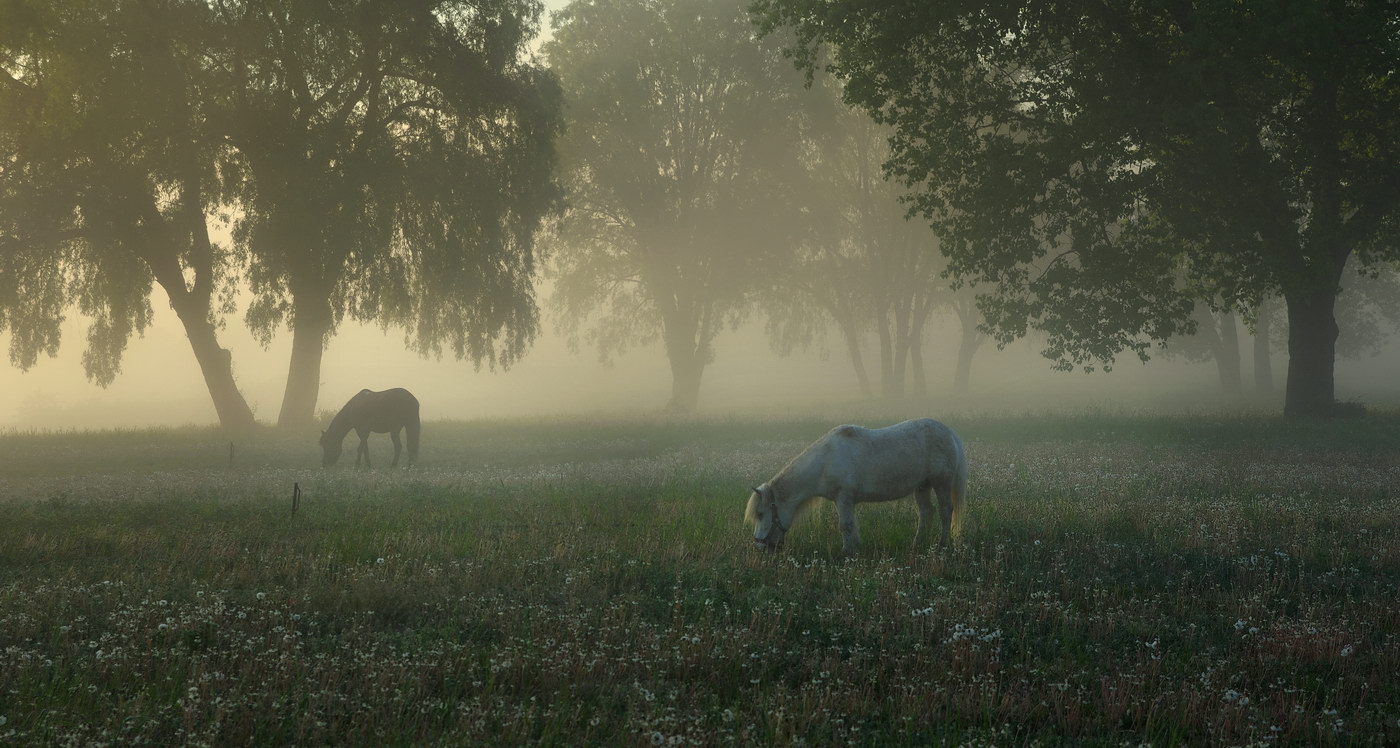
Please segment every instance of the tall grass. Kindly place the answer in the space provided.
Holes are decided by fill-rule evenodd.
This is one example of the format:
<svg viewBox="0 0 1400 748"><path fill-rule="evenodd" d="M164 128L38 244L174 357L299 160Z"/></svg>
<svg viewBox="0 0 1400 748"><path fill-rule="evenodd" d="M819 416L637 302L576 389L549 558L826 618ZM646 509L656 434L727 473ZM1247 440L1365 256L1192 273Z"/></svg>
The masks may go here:
<svg viewBox="0 0 1400 748"><path fill-rule="evenodd" d="M810 512L777 556L752 552L741 518L746 490L833 424L813 419L435 422L426 427L423 464L413 471L319 469L314 437L263 433L237 438L231 467L226 436L204 429L92 434L11 434L0 438L7 459L0 497L0 741L21 743L740 744L1117 743L1392 744L1400 740L1400 548L1396 417L1296 425L1260 416L1154 416L1095 413L947 420L967 439L974 474L963 541L949 554L913 552L914 510L908 503L860 507L863 553L844 560L830 511ZM388 464L387 440L377 438L375 464ZM298 514L291 516L292 483L304 491Z"/></svg>

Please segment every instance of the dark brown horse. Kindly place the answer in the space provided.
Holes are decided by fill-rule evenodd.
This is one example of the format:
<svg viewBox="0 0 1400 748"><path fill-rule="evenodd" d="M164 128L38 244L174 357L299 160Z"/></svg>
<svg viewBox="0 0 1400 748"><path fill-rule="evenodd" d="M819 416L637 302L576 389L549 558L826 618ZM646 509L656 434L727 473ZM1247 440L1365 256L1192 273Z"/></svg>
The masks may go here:
<svg viewBox="0 0 1400 748"><path fill-rule="evenodd" d="M369 433L389 433L395 449L394 458L391 467L397 466L401 452L400 431L406 429L408 445L408 465L414 465L418 455L420 432L419 401L402 387L378 392L363 389L348 401L321 434L320 443L323 450L323 466L330 467L339 460L345 435L352 429L356 431L360 439L356 460L356 468L363 457L366 468L370 466L368 440Z"/></svg>

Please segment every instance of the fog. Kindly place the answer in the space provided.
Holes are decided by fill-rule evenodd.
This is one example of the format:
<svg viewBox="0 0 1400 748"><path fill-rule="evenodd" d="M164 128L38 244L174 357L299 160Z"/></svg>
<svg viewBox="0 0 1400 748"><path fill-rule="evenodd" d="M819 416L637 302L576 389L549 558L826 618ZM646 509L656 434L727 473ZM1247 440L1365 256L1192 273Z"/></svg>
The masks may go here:
<svg viewBox="0 0 1400 748"><path fill-rule="evenodd" d="M781 358L770 350L759 319L719 338L715 361L706 371L699 414L752 414L767 417L812 413L849 417L1051 411L1087 407L1176 411L1191 409L1276 409L1281 395L1233 401L1221 397L1214 365L1155 358L1146 365L1123 359L1112 373L1055 372L1037 352L1034 341L1020 341L999 352L989 345L975 358L971 391L965 396L952 393L953 355L957 345L955 323L937 316L927 350L931 392L927 399L895 402L861 401L849 362L839 350L812 350ZM590 350L572 352L547 320L544 331L524 359L507 371L477 371L467 362L425 360L404 348L400 333L348 322L326 349L318 411L335 410L357 390L404 386L419 396L427 419L563 416L643 416L661 413L671 384L666 359L659 345L636 349L604 367ZM23 429L83 429L214 424L218 421L181 327L158 290L153 297L155 320L144 336L132 339L120 376L106 389L87 382L80 363L85 322L75 314L65 322L63 347L57 359L44 358L27 374L7 365L0 372L0 426ZM285 381L290 336L282 335L264 351L233 316L222 337L232 352L239 383L262 422L274 421ZM1377 357L1337 363L1338 397L1392 406L1400 400L1394 372L1400 369L1400 353L1391 341ZM1275 354L1273 361L1280 386L1287 359Z"/></svg>
<svg viewBox="0 0 1400 748"><path fill-rule="evenodd" d="M824 413L875 418L977 412L1019 412L1091 407L1118 409L1279 409L1287 374L1287 358L1277 341L1273 348L1274 392L1254 393L1248 331L1240 326L1244 396L1224 398L1214 363L1192 363L1154 351L1152 361L1142 365L1130 351L1120 355L1112 372L1056 372L1040 353L1045 343L1035 333L1000 350L988 342L975 355L968 393L955 392L953 382L959 335L957 318L945 310L935 311L921 339L929 383L926 397L862 398L843 342L833 327L806 347L784 357L775 353L765 330L765 310L752 307L735 329L724 328L713 340L713 362L704 369L697 412L703 415ZM591 345L571 347L549 302L554 290L551 282L536 279L536 297L541 306L541 332L519 361L508 368L479 367L449 357L424 359L412 351L400 331L346 320L330 340L322 361L316 409L322 419L360 389L408 388L420 398L426 419L643 415L663 413L672 390L672 373L662 344L632 345L605 364ZM0 427L23 429L78 429L212 424L219 422L191 346L163 290L157 285L149 296L155 318L144 334L130 339L116 381L103 389L84 377L82 359L89 321L71 308L62 329L63 346L56 358L43 357L27 373L7 364L0 371ZM219 335L219 344L230 350L236 383L261 423L275 423L287 380L293 338L285 324L266 349L243 324L252 296L245 284ZM1386 406L1400 401L1395 371L1400 367L1400 350L1391 336L1363 358L1336 362L1337 399ZM543 65L550 30L528 46ZM877 368L875 334L865 333L862 349ZM545 2L546 14L565 6L563 0ZM9 347L11 333L0 334L0 346Z"/></svg>

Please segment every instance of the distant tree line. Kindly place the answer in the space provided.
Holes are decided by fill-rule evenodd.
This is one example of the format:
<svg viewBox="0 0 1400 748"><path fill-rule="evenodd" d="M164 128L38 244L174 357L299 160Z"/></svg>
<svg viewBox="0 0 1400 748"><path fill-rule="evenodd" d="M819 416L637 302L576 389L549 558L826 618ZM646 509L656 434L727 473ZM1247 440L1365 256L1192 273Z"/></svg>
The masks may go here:
<svg viewBox="0 0 1400 748"><path fill-rule="evenodd" d="M936 236L923 221L907 221L901 186L886 179L883 169L893 132L840 101L840 88L828 79L809 90L776 41L758 41L745 4L731 0L603 1L572 4L555 16L556 34L543 52L561 79L568 105L561 154L569 205L553 233L554 310L574 342L589 341L605 360L635 344L661 340L674 374L670 408L687 411L697 404L704 368L714 360L716 336L756 312L764 314L774 349L784 353L810 344L829 327L835 327L866 397L876 393L863 347L867 337L877 340L878 394L893 396L927 391L922 346L928 321L938 306L956 307L966 321L957 385L966 389L971 357L982 340L972 294L951 289Z"/></svg>
<svg viewBox="0 0 1400 748"><path fill-rule="evenodd" d="M1050 1L983 3L910 0L578 0L558 13L541 61L526 46L539 32L541 5L533 0L58 0L0 4L0 328L11 332L11 361L24 368L57 350L62 316L74 306L91 321L83 366L102 385L116 376L127 340L151 323L150 293L159 284L182 322L224 424L253 422L219 338L240 283L253 293L242 320L264 344L290 328L293 348L279 424L302 425L314 417L323 348L345 318L398 328L415 351L507 367L525 351L540 327L534 289L542 270L553 283L551 305L565 335L608 359L636 345L660 342L672 367L671 409L694 409L720 334L759 314L778 353L814 344L833 331L865 396L924 395L927 326L941 308L960 329L954 388L966 392L976 350L1032 336L1056 368L1110 369L1124 352L1146 360L1153 351L1216 362L1224 391L1241 391L1240 323L1254 333L1256 388L1272 390L1271 345L1287 345L1286 414L1335 414L1334 360L1377 347L1400 316L1395 268L1400 258L1400 16L1389 2L1095 4ZM229 247L210 240L212 228L231 227Z"/></svg>

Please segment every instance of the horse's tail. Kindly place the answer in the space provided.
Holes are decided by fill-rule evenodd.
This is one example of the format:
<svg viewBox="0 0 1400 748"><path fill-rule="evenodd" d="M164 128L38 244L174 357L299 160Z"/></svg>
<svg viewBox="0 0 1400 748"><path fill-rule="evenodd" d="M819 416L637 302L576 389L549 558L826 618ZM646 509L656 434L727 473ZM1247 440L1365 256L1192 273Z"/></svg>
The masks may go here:
<svg viewBox="0 0 1400 748"><path fill-rule="evenodd" d="M967 492L968 472L968 465L965 450L961 440L955 437L954 443L956 447L957 457L950 493L950 497L953 510L951 528L951 533L954 537L960 534L965 509L964 504Z"/></svg>
<svg viewBox="0 0 1400 748"><path fill-rule="evenodd" d="M418 402L414 401L412 411L409 416L405 427L407 440L408 464L411 466L415 464L419 453L421 426Z"/></svg>

